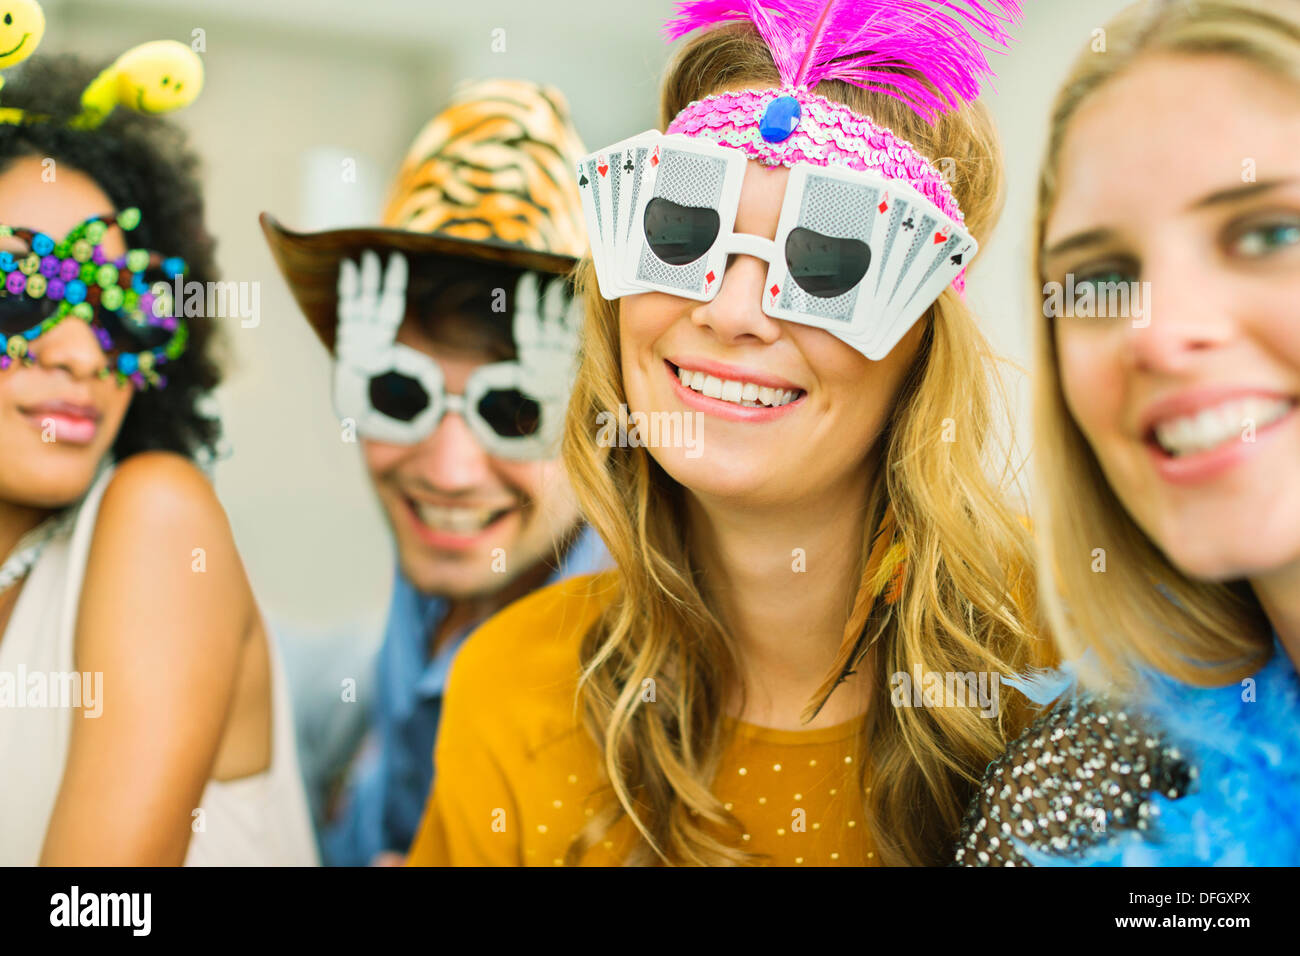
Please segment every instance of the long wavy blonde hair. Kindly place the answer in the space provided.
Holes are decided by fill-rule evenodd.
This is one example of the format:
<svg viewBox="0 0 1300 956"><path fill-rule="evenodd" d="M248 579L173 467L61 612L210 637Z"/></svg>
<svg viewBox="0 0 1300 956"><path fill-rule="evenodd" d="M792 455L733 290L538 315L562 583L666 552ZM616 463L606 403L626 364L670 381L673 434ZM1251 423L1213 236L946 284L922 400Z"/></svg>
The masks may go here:
<svg viewBox="0 0 1300 956"><path fill-rule="evenodd" d="M1109 485L1097 459L1068 410L1060 378L1053 320L1037 310L1032 321L1036 337L1035 412L1035 509L1040 549L1039 575L1045 613L1064 657L1077 657L1091 647L1098 666L1085 675L1098 682L1133 683L1139 667L1153 667L1182 681L1208 686L1236 680L1258 669L1271 649L1271 630L1247 582L1214 583L1194 580L1179 571L1135 523ZM1042 249L1047 221L1058 198L1061 148L1072 118L1093 93L1145 57L1163 53L1234 56L1300 84L1300 2L1245 0L1158 0L1128 7L1105 27L1106 53L1085 51L1075 63L1055 103L1047 152L1040 179L1035 224L1032 301L1042 303ZM1108 573L1093 573L1098 548L1104 552Z"/></svg>
<svg viewBox="0 0 1300 956"><path fill-rule="evenodd" d="M615 599L582 641L579 698L587 727L601 749L612 800L573 841L566 860L573 864L622 817L629 817L640 837L625 862L722 865L757 862L739 847L742 828L710 790L725 745L724 702L738 652L711 596L698 586L698 563L686 545L684 490L641 448L602 447L596 436L597 415L627 402L620 365L618 306L601 298L589 259L577 271L588 312L584 350L566 425L564 460L586 515L604 539L618 568ZM1031 540L1002 487L1020 473L993 437L1000 409L993 357L967 304L949 289L927 315L917 358L898 395L870 483L868 518L863 524L859 595L845 628L843 649L804 719L829 695L857 646L869 646L873 700L888 701L887 675L897 672L1017 672L1036 658ZM1020 723L1017 714L1004 712L994 722L967 708L901 708L871 706L858 745L870 766L860 782L865 821L884 864L945 863L975 783ZM980 104L950 112L931 127L896 100L832 80L816 90L894 130L931 158L950 157L959 174L951 184L973 234L983 239L997 216L1001 196L1000 154L990 120ZM660 100L663 125L693 100L738 84L775 86L780 82L767 47L748 24L714 28L686 43L668 69ZM863 599L876 594L867 565L868 544L891 503L908 564L899 599L890 604ZM656 680L657 703L644 707L639 690L649 676ZM960 440L942 441L945 425L960 423Z"/></svg>

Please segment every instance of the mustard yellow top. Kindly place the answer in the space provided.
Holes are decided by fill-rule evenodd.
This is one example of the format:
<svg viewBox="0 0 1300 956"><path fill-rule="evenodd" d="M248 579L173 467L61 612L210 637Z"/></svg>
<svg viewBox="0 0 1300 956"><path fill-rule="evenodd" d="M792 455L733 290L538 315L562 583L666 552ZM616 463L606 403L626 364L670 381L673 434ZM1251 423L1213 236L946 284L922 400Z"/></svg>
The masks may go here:
<svg viewBox="0 0 1300 956"><path fill-rule="evenodd" d="M610 796L595 796L603 787L600 752L582 723L576 700L580 641L615 591L613 571L566 580L536 592L499 613L478 630L459 653L450 676L436 751L435 785L407 863L415 865L560 865L572 839ZM853 746L864 717L837 726L805 731L772 730L729 719L732 735L712 790L745 828L742 848L765 856L770 864L792 866L873 865L878 861L862 821L859 776ZM617 865L633 845L634 828L624 817L580 861L586 865Z"/></svg>

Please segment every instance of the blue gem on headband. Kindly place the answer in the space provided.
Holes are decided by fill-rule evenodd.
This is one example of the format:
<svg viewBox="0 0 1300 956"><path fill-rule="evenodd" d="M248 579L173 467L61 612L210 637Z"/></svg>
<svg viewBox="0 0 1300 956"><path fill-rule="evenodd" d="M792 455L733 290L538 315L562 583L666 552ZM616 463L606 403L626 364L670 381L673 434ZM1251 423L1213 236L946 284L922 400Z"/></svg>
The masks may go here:
<svg viewBox="0 0 1300 956"><path fill-rule="evenodd" d="M759 133L765 141L773 143L783 142L793 133L798 126L801 116L801 105L793 96L785 95L773 99L765 109L759 124Z"/></svg>

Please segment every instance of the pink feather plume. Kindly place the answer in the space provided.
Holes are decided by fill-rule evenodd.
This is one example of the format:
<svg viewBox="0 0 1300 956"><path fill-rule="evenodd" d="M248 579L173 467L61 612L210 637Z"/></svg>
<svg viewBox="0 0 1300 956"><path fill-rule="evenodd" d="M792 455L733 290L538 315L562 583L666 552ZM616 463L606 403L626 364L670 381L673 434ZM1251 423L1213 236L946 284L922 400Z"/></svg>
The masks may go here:
<svg viewBox="0 0 1300 956"><path fill-rule="evenodd" d="M770 48L784 85L812 88L825 79L836 79L899 98L928 120L978 96L982 81L993 76L985 51L1006 48L1013 39L1006 26L1021 20L1021 0L683 0L663 30L670 40L727 22L750 21ZM926 81L896 71L901 68L913 71Z"/></svg>

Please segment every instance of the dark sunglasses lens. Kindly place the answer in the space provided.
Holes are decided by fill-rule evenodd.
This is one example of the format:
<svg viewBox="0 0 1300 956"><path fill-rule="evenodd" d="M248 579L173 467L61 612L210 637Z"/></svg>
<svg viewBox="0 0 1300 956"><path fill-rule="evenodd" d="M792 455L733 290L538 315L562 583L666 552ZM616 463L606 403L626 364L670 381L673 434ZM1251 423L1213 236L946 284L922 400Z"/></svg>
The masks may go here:
<svg viewBox="0 0 1300 956"><path fill-rule="evenodd" d="M165 347L175 335L175 331L163 327L160 323L166 314L177 315L181 311L179 302L168 306L169 312L164 312L164 305L171 302L173 293L171 280L159 270L151 269L138 276L137 289L146 288L156 296L150 311L131 315L123 309L109 310L101 306L96 308L96 322L108 335L115 350L123 352L137 352ZM160 284L166 287L166 293L161 293Z"/></svg>
<svg viewBox="0 0 1300 956"><path fill-rule="evenodd" d="M656 257L667 264L677 266L686 265L699 259L712 247L719 233L720 219L716 211L709 208L682 206L662 198L654 198L647 204L644 216L644 227L648 245Z"/></svg>
<svg viewBox="0 0 1300 956"><path fill-rule="evenodd" d="M520 438L535 435L540 429L541 410L539 403L529 396L515 389L489 391L480 399L477 408L479 414L497 434L504 438Z"/></svg>
<svg viewBox="0 0 1300 956"><path fill-rule="evenodd" d="M107 333L115 349L126 352L146 351L165 346L172 338L175 333L160 326L150 324L146 321L137 322L119 312L111 312L101 309L96 312L97 322Z"/></svg>
<svg viewBox="0 0 1300 956"><path fill-rule="evenodd" d="M7 336L18 335L38 325L55 311L57 303L46 298L36 299L21 295L0 295L0 334Z"/></svg>
<svg viewBox="0 0 1300 956"><path fill-rule="evenodd" d="M831 237L800 227L791 230L786 241L785 254L792 279L808 294L821 298L832 298L850 291L861 282L871 263L871 250L865 243L855 239Z"/></svg>
<svg viewBox="0 0 1300 956"><path fill-rule="evenodd" d="M393 371L371 378L369 385L369 398L372 407L383 415L399 421L408 422L413 420L428 407L430 402L429 395L418 380Z"/></svg>

